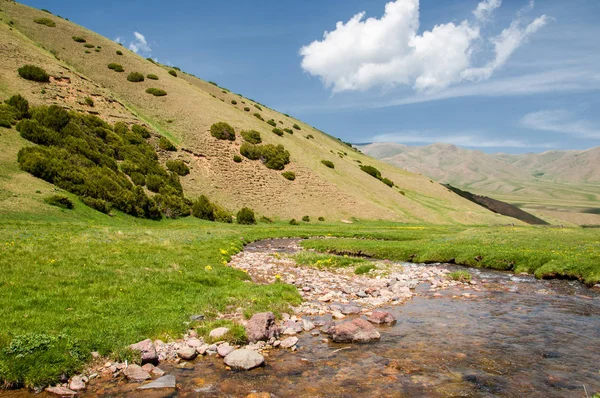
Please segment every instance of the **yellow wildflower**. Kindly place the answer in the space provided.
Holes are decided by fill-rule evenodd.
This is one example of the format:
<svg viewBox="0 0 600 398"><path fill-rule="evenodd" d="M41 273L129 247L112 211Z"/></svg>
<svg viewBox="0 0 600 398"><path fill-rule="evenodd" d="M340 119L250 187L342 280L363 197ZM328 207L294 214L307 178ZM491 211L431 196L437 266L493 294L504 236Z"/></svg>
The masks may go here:
<svg viewBox="0 0 600 398"><path fill-rule="evenodd" d="M209 265L208 264L205 268L206 271L211 271L212 269L213 268Z"/></svg>

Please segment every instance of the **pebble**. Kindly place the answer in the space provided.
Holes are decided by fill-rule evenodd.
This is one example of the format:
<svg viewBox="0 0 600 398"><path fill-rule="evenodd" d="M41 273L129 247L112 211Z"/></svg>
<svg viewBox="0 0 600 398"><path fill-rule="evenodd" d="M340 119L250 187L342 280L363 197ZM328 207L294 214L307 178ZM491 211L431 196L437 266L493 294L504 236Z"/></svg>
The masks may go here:
<svg viewBox="0 0 600 398"><path fill-rule="evenodd" d="M283 348L288 349L286 348L291 348L296 345L299 339L296 337L289 337L282 341L281 342L280 346Z"/></svg>

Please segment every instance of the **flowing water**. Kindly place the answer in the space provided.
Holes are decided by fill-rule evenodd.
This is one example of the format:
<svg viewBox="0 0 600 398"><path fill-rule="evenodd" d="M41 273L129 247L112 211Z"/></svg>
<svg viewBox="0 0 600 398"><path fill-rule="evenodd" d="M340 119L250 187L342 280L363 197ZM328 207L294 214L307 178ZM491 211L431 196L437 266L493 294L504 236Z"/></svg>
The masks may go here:
<svg viewBox="0 0 600 398"><path fill-rule="evenodd" d="M479 285L481 292L471 292L475 297L466 298L461 295L464 291L442 290L442 297L432 297L425 283L416 289L420 294L401 306L387 308L399 319L396 325L378 328L382 336L380 342L365 345L335 344L327 341L324 334L317 336L306 333L299 336L298 351L273 350L266 357L266 366L247 372L226 371L221 358L198 358L191 370L176 369L174 365L160 364L163 370L176 376L180 388L175 392L140 393L134 390L139 384L116 380L93 380L84 396L115 396L242 397L252 392L268 392L277 397L518 397L585 397L584 385L590 395L600 390L600 294L574 281L540 281L528 276L515 276L508 273L470 269L476 278L488 281Z"/></svg>

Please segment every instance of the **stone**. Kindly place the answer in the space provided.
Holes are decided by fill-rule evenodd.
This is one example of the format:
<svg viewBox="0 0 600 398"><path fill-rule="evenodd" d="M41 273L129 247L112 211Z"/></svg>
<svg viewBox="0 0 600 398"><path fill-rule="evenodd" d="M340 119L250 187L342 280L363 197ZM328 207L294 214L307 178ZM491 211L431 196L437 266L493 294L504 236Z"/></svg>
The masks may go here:
<svg viewBox="0 0 600 398"><path fill-rule="evenodd" d="M196 348L201 346L204 344L203 341L197 338L191 338L187 340L186 343L189 347Z"/></svg>
<svg viewBox="0 0 600 398"><path fill-rule="evenodd" d="M195 348L187 346L183 347L177 351L177 354L181 359L186 360L191 360L195 359L198 354Z"/></svg>
<svg viewBox="0 0 600 398"><path fill-rule="evenodd" d="M194 369L194 365L188 362L185 362L185 361L178 364L177 363L177 367L178 369L187 370L192 370Z"/></svg>
<svg viewBox="0 0 600 398"><path fill-rule="evenodd" d="M366 319L370 322L377 324L393 324L397 323L395 318L390 312L378 310L376 310Z"/></svg>
<svg viewBox="0 0 600 398"><path fill-rule="evenodd" d="M221 327L214 329L209 333L209 337L213 339L218 339L226 335L229 331L229 329L225 327Z"/></svg>
<svg viewBox="0 0 600 398"><path fill-rule="evenodd" d="M218 347L217 350L218 355L222 357L226 357L229 354L235 350L235 348L227 344L223 344Z"/></svg>
<svg viewBox="0 0 600 398"><path fill-rule="evenodd" d="M379 333L370 322L360 318L358 318L351 321L344 322L333 327L330 331L331 337L334 342L343 343L365 343L380 340L380 335Z"/></svg>
<svg viewBox="0 0 600 398"><path fill-rule="evenodd" d="M138 388L139 390L153 389L176 388L176 380L175 376L171 375L165 375L153 381Z"/></svg>
<svg viewBox="0 0 600 398"><path fill-rule="evenodd" d="M151 373L154 368L154 365L149 363L148 364L144 364L142 367L143 370L149 373Z"/></svg>
<svg viewBox="0 0 600 398"><path fill-rule="evenodd" d="M358 306L348 305L344 306L342 306L341 311L342 314L347 315L356 314L360 314L361 310Z"/></svg>
<svg viewBox="0 0 600 398"><path fill-rule="evenodd" d="M271 312L264 312L262 313L258 313L253 315L246 325L246 332L249 342L253 343L259 341L267 341L272 338L278 336L279 330L276 324L274 314Z"/></svg>
<svg viewBox="0 0 600 398"><path fill-rule="evenodd" d="M272 396L270 393L266 392L254 392L256 393L251 393L246 396L246 398L272 398Z"/></svg>
<svg viewBox="0 0 600 398"><path fill-rule="evenodd" d="M158 363L158 355L154 344L151 339L146 339L135 344L128 346L131 350L140 352L141 356L142 363Z"/></svg>
<svg viewBox="0 0 600 398"><path fill-rule="evenodd" d="M84 379L86 380L88 379L83 377L85 376L77 375L72 378L69 384L69 389L73 391L80 391L85 390L86 386Z"/></svg>
<svg viewBox="0 0 600 398"><path fill-rule="evenodd" d="M293 328L287 328L281 333L284 335L293 335L297 334L296 330Z"/></svg>
<svg viewBox="0 0 600 398"><path fill-rule="evenodd" d="M339 311L334 311L332 314L333 317L337 319L341 319L345 318L345 315L343 314Z"/></svg>
<svg viewBox="0 0 600 398"><path fill-rule="evenodd" d="M61 396L73 396L77 394L78 393L67 388L60 386L56 386L54 387L47 387L45 391L49 393Z"/></svg>
<svg viewBox="0 0 600 398"><path fill-rule="evenodd" d="M302 320L303 324L302 326L304 331L310 331L314 329L315 328L315 324L309 320L305 319Z"/></svg>
<svg viewBox="0 0 600 398"><path fill-rule="evenodd" d="M208 349L209 349L209 345L205 344L204 344L199 347L196 348L196 352L197 351L199 355L205 355Z"/></svg>
<svg viewBox="0 0 600 398"><path fill-rule="evenodd" d="M280 342L280 346L283 348L290 348L296 345L299 339L296 337L289 337Z"/></svg>
<svg viewBox="0 0 600 398"><path fill-rule="evenodd" d="M229 366L233 369L237 369L248 370L255 368L264 364L264 357L256 352L251 350L243 349L239 349L232 352L224 358L224 363Z"/></svg>
<svg viewBox="0 0 600 398"><path fill-rule="evenodd" d="M133 381L139 382L144 381L150 378L150 374L142 369L139 365L132 364L125 368L123 372L125 376L126 376L128 380Z"/></svg>
<svg viewBox="0 0 600 398"><path fill-rule="evenodd" d="M163 370L158 367L154 367L151 373L156 376L162 376L166 373Z"/></svg>

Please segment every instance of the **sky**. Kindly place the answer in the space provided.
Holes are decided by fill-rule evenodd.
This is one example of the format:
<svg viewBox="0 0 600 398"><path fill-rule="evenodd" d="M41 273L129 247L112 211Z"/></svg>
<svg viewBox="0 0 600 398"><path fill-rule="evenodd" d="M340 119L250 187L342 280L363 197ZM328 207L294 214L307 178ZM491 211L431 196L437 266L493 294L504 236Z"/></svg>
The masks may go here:
<svg viewBox="0 0 600 398"><path fill-rule="evenodd" d="M488 152L526 153L560 149L586 149L600 145L600 25L600 2L596 0L338 0L302 1L261 0L252 2L236 0L224 2L185 0L170 3L163 0L129 1L104 0L100 2L23 0L25 4L50 11L123 44L139 54L174 66L298 118L330 134L352 143L389 142L417 145L444 142Z"/></svg>

